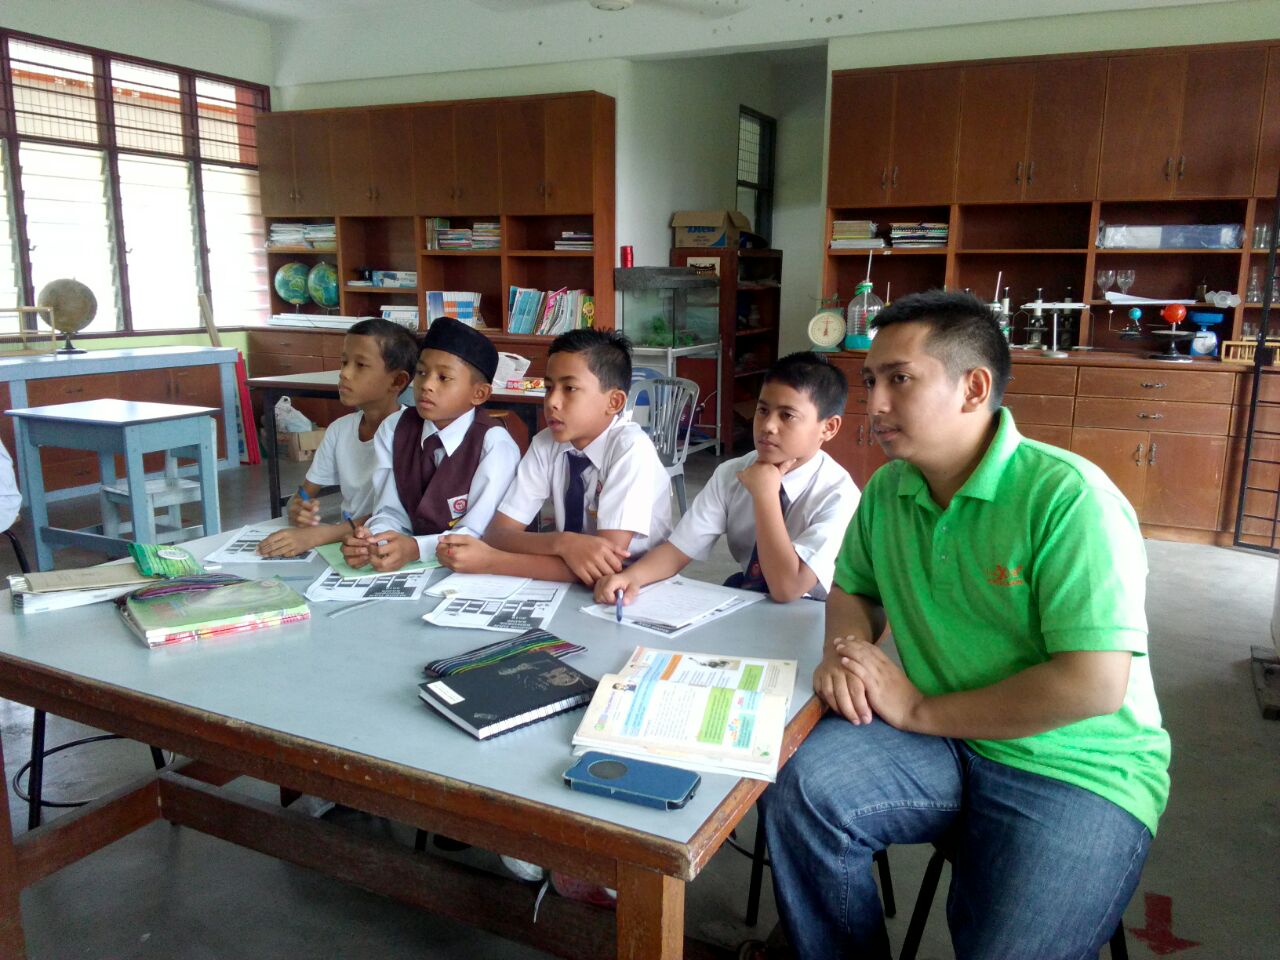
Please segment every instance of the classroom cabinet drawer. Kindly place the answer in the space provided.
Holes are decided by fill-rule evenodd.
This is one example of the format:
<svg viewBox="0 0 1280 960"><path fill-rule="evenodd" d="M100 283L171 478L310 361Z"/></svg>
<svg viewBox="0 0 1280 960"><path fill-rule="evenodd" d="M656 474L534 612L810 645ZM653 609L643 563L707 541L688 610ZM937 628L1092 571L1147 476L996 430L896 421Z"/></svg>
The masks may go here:
<svg viewBox="0 0 1280 960"><path fill-rule="evenodd" d="M254 377L277 376L300 373L317 372L323 370L324 360L317 356L293 356L266 354L251 354L249 361L250 375Z"/></svg>
<svg viewBox="0 0 1280 960"><path fill-rule="evenodd" d="M1118 400L1082 397L1076 401L1075 426L1133 430L1141 429L1180 433L1227 435L1230 423L1231 407L1225 404L1164 402L1157 401Z"/></svg>
<svg viewBox="0 0 1280 960"><path fill-rule="evenodd" d="M321 355L326 358L340 360L345 342L345 334L339 333L326 333L321 335Z"/></svg>
<svg viewBox="0 0 1280 960"><path fill-rule="evenodd" d="M1235 373L1229 372L1192 371L1145 369L1086 368L1081 370L1078 393L1083 396L1147 399L1166 401L1190 401L1206 403L1225 404L1233 401Z"/></svg>
<svg viewBox="0 0 1280 960"><path fill-rule="evenodd" d="M1024 423L1029 424L1058 425L1068 426L1072 425L1075 402L1072 397L1060 396L1048 396L1025 394L1007 394L1004 399L1004 405L1010 409L1017 424L1021 427Z"/></svg>
<svg viewBox="0 0 1280 960"><path fill-rule="evenodd" d="M250 330L248 334L248 345L251 358L257 353L283 355L311 356L318 357L323 355L323 346L325 335L320 333L268 330Z"/></svg>
<svg viewBox="0 0 1280 960"><path fill-rule="evenodd" d="M1011 370L1011 379L1006 389L1006 394L1031 394L1070 397L1075 395L1077 368L1073 366L1057 366L1049 364L1013 363Z"/></svg>
<svg viewBox="0 0 1280 960"><path fill-rule="evenodd" d="M1032 423L1024 425L1019 422L1018 427L1020 433L1026 438L1045 443L1065 449L1071 449L1072 428L1068 426L1047 425Z"/></svg>
<svg viewBox="0 0 1280 960"><path fill-rule="evenodd" d="M119 381L116 374L95 374L89 375L33 380L28 381L27 388L28 398L27 405L31 407L98 399L118 397Z"/></svg>

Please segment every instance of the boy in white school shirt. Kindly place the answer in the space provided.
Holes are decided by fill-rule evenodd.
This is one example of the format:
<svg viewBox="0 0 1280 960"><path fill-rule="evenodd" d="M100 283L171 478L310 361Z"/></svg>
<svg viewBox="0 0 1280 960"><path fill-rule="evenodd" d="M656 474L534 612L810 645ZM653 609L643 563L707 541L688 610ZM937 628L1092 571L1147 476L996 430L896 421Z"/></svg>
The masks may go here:
<svg viewBox="0 0 1280 960"><path fill-rule="evenodd" d="M755 451L720 465L667 541L622 572L600 579L594 592L598 602L613 603L618 590L624 590L624 604L633 601L641 586L676 574L693 559L706 559L719 536L727 534L729 551L744 569L726 581L726 585L766 592L777 602L788 602L806 596L823 599L833 577L836 556L861 494L846 470L820 448L838 433L848 391L846 376L813 352L798 352L780 359L765 375L754 418Z"/></svg>
<svg viewBox="0 0 1280 960"><path fill-rule="evenodd" d="M437 317L423 338L413 380L414 407L404 411L397 422L385 425L375 439L375 472L376 508L367 522L356 527L344 543L343 555L353 567L369 564L377 571L394 571L411 562L435 556L440 537L452 531L482 534L511 482L520 459L518 447L505 428L479 408L489 399L498 361L497 350L485 335L452 317Z"/></svg>
<svg viewBox="0 0 1280 960"><path fill-rule="evenodd" d="M548 427L535 436L483 540L455 535L442 537L436 553L442 563L455 571L497 573L557 581L580 581L589 586L664 540L671 530L670 481L651 441L623 410L631 377L631 350L629 340L617 332L581 329L556 337L548 353L544 413ZM524 528L536 517L549 497L553 503L557 533L530 533Z"/></svg>
<svg viewBox="0 0 1280 960"><path fill-rule="evenodd" d="M340 403L357 409L331 423L299 489L307 495L294 495L287 508L291 527L272 533L257 545L262 556L295 556L322 544L341 541L352 531L352 525L339 517L322 524L318 499L323 487L337 485L341 488L343 512L361 522L373 511L375 496L373 478L375 435L382 426L395 423L403 409L398 398L412 378L418 351L414 336L402 326L381 318L370 318L351 325L344 339L338 386Z"/></svg>

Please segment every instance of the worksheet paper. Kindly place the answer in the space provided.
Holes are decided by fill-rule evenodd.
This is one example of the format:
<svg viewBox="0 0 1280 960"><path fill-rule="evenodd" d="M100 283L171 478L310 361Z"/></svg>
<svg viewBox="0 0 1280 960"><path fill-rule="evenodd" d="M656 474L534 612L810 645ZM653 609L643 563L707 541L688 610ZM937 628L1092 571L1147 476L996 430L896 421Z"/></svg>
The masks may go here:
<svg viewBox="0 0 1280 960"><path fill-rule="evenodd" d="M662 637L674 637L763 599L763 594L750 591L743 591L675 576L643 588L632 603L623 607L622 625L636 628ZM616 621L616 604L590 604L581 611L601 619Z"/></svg>
<svg viewBox="0 0 1280 960"><path fill-rule="evenodd" d="M346 577L331 568L318 577L307 589L305 595L310 601L350 601L368 599L416 600L420 598L427 581L432 574L428 571L398 571L383 573L373 573L356 577Z"/></svg>
<svg viewBox="0 0 1280 960"><path fill-rule="evenodd" d="M541 581L531 581L509 598L501 599L455 595L445 598L434 610L423 617L426 622L445 627L473 628L507 632L518 632L543 627L551 620L567 592L568 585Z"/></svg>
<svg viewBox="0 0 1280 960"><path fill-rule="evenodd" d="M480 574L454 573L435 583L426 591L428 595L442 597L458 595L473 599L508 599L529 583L531 579L511 576Z"/></svg>
<svg viewBox="0 0 1280 960"><path fill-rule="evenodd" d="M283 528L273 523L272 525L251 525L243 527L228 542L204 558L204 562L215 563L302 562L311 560L315 555L315 550L309 550L294 557L265 557L257 553L257 545L269 535Z"/></svg>

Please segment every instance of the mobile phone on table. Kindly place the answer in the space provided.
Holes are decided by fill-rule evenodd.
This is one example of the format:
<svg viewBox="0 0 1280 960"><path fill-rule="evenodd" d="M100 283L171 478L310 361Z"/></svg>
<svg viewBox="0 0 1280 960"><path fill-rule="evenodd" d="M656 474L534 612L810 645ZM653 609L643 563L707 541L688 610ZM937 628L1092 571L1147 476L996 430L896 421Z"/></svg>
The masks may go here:
<svg viewBox="0 0 1280 960"><path fill-rule="evenodd" d="M666 765L588 750L564 774L565 783L572 789L622 800L658 809L676 809L684 807L695 794L701 779L698 773Z"/></svg>

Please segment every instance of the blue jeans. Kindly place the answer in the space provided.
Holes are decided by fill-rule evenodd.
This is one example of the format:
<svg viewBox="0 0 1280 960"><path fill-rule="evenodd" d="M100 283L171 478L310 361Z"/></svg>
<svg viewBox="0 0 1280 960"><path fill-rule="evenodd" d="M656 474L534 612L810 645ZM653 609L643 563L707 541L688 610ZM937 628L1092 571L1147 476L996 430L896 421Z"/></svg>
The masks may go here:
<svg viewBox="0 0 1280 960"><path fill-rule="evenodd" d="M860 727L832 715L822 720L762 798L777 903L792 946L802 959L889 957L887 935L871 867L873 853L892 844L929 842L950 831L956 845L947 915L957 960L1079 960L1096 957L1115 930L1138 881L1151 838L1146 826L1116 804L1082 788L982 758L961 741L902 732L878 720Z"/></svg>

